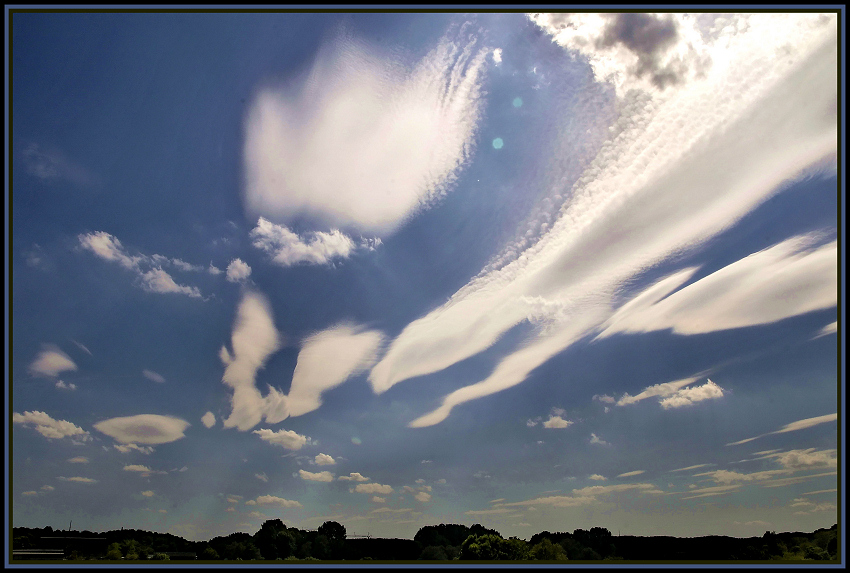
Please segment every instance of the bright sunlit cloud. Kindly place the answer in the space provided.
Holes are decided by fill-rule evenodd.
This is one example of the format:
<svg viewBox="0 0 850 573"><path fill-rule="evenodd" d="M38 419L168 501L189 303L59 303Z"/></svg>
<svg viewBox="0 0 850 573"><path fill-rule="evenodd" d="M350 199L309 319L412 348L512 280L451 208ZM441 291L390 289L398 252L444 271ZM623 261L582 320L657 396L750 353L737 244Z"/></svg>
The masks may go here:
<svg viewBox="0 0 850 573"><path fill-rule="evenodd" d="M34 426L34 429L45 438L52 439L72 438L72 440L83 441L91 440L90 433L72 423L64 420L56 420L52 418L44 412L38 411L25 411L23 414L13 413L12 420L13 424L20 424L26 426Z"/></svg>
<svg viewBox="0 0 850 573"><path fill-rule="evenodd" d="M43 345L43 349L29 367L30 374L52 377L58 376L61 372L77 370L77 366L69 356L60 349L54 345Z"/></svg>
<svg viewBox="0 0 850 573"><path fill-rule="evenodd" d="M837 420L837 413L820 416L801 420L787 424L781 429L731 443L725 445L730 446L744 444L765 436L774 434L778 434L806 429L818 425L831 422Z"/></svg>
<svg viewBox="0 0 850 573"><path fill-rule="evenodd" d="M94 428L100 432L124 444L163 444L173 442L185 437L184 431L190 424L184 420L175 417L149 414L112 418L94 424Z"/></svg>

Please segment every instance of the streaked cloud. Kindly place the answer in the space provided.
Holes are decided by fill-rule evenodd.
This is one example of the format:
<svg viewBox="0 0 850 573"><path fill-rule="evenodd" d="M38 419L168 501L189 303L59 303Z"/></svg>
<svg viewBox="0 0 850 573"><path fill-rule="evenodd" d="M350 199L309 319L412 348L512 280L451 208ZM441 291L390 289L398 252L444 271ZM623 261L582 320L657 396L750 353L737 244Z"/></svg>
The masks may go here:
<svg viewBox="0 0 850 573"><path fill-rule="evenodd" d="M645 473L645 470L636 470L634 471L626 472L618 475L617 477L619 478L630 477L638 475Z"/></svg>
<svg viewBox="0 0 850 573"><path fill-rule="evenodd" d="M82 456L79 456L66 460L70 463L89 463L89 459L86 457Z"/></svg>
<svg viewBox="0 0 850 573"><path fill-rule="evenodd" d="M622 484L604 486L591 486L572 490L572 495L564 496L552 496L540 497L518 502L504 503L498 504L498 506L505 507L528 506L575 507L592 504L607 496L626 492L645 493L656 493L657 490L654 485L646 483Z"/></svg>
<svg viewBox="0 0 850 573"><path fill-rule="evenodd" d="M145 369L145 370L141 371L145 378L157 383L165 383L165 378L161 375L153 371Z"/></svg>
<svg viewBox="0 0 850 573"><path fill-rule="evenodd" d="M836 334L838 330L837 321L824 326L813 338L815 339L832 334Z"/></svg>
<svg viewBox="0 0 850 573"><path fill-rule="evenodd" d="M175 417L151 414L144 414L134 416L111 418L94 424L94 428L103 433L124 444L161 444L173 442L185 437L184 431L190 424L184 420Z"/></svg>
<svg viewBox="0 0 850 573"><path fill-rule="evenodd" d="M75 441L87 441L91 440L90 433L72 423L64 420L56 420L52 418L44 412L38 411L26 411L22 414L18 413L13 413L12 420L14 424L20 424L26 426L33 426L36 431L47 439L55 439L70 438Z"/></svg>
<svg viewBox="0 0 850 573"><path fill-rule="evenodd" d="M28 369L31 374L52 377L58 376L61 372L77 370L77 366L72 359L55 345L45 344L36 358L30 365Z"/></svg>
<svg viewBox="0 0 850 573"><path fill-rule="evenodd" d="M687 471L704 467L708 467L714 464L704 463L706 464L699 464L685 467L672 470L669 470L672 472L676 472Z"/></svg>
<svg viewBox="0 0 850 573"><path fill-rule="evenodd" d="M465 26L456 35L457 41L445 36L419 63L412 66L347 34L323 45L304 83L262 88L250 104L245 125L244 163L245 181L245 206L249 212L286 221L305 214L333 226L350 226L359 230L383 234L391 233L411 214L445 193L470 155L482 107L481 79L487 53Z"/></svg>
<svg viewBox="0 0 850 573"><path fill-rule="evenodd" d="M274 445L278 445L290 450L299 450L309 441L309 437L297 433L291 430L280 430L276 432L269 429L254 430L253 433L259 435L260 439Z"/></svg>
<svg viewBox="0 0 850 573"><path fill-rule="evenodd" d="M305 471L306 470L299 470L298 475L303 479L308 481L329 482L334 480L333 474L328 471L317 472L317 473Z"/></svg>
<svg viewBox="0 0 850 573"><path fill-rule="evenodd" d="M805 419L790 423L782 427L781 429L731 443L725 445L730 446L738 445L749 442L768 435L778 434L806 429L820 424L832 422L837 420L837 413L836 413Z"/></svg>

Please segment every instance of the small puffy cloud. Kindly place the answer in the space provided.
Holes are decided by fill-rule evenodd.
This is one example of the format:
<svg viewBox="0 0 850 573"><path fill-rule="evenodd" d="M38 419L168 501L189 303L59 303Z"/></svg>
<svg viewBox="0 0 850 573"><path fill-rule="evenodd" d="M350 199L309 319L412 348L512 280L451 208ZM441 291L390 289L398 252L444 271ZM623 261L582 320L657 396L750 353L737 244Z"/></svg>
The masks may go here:
<svg viewBox="0 0 850 573"><path fill-rule="evenodd" d="M636 470L634 471L626 472L617 476L615 476L619 478L630 477L638 475L645 473L645 470Z"/></svg>
<svg viewBox="0 0 850 573"><path fill-rule="evenodd" d="M66 460L70 463L89 463L89 459L86 457L82 456L79 456Z"/></svg>
<svg viewBox="0 0 850 573"><path fill-rule="evenodd" d="M540 420L538 419L528 419L526 423L526 426L529 427L534 427L538 424Z"/></svg>
<svg viewBox="0 0 850 573"><path fill-rule="evenodd" d="M26 491L21 493L21 495L26 496L37 496L39 492L35 491Z"/></svg>
<svg viewBox="0 0 850 573"><path fill-rule="evenodd" d="M595 395L591 398L595 401L597 401L608 404L612 404L616 402L615 398L611 396L605 395Z"/></svg>
<svg viewBox="0 0 850 573"><path fill-rule="evenodd" d="M54 491L55 489L54 487L49 485L44 485L46 486L42 486L40 489L47 492ZM816 492L810 492L813 493L818 493Z"/></svg>
<svg viewBox="0 0 850 573"><path fill-rule="evenodd" d="M77 389L77 386L75 384L71 383L68 384L61 380L58 380L55 385L56 388L63 389L72 390L72 391Z"/></svg>
<svg viewBox="0 0 850 573"><path fill-rule="evenodd" d="M374 503L386 503L386 498L377 496L373 496L370 500Z"/></svg>
<svg viewBox="0 0 850 573"><path fill-rule="evenodd" d="M333 475L328 471L324 471L316 473L303 470L299 470L299 474L302 479L310 481L327 482L333 481Z"/></svg>
<svg viewBox="0 0 850 573"><path fill-rule="evenodd" d="M231 506L227 508L224 510L227 512L234 512L236 511L234 507Z"/></svg>
<svg viewBox="0 0 850 573"><path fill-rule="evenodd" d="M349 476L340 476L336 479L344 481L353 481L362 482L369 481L370 478L363 476L359 473L355 472L351 472Z"/></svg>
<svg viewBox="0 0 850 573"><path fill-rule="evenodd" d="M493 60L496 64L500 64L502 60L502 49L500 48L495 48L491 53L492 58Z"/></svg>
<svg viewBox="0 0 850 573"><path fill-rule="evenodd" d="M256 227L251 232L254 246L270 255L272 262L282 266L290 266L301 263L314 264L326 264L337 258L347 258L355 248L354 242L336 228L327 233L323 232L316 232L310 233L310 238L303 238L295 233L285 226L272 223L260 216Z"/></svg>
<svg viewBox="0 0 850 573"><path fill-rule="evenodd" d="M230 282L238 283L247 280L251 273L251 267L246 263L237 257L231 261L228 266L226 272L226 279Z"/></svg>
<svg viewBox="0 0 850 573"><path fill-rule="evenodd" d="M573 421L565 420L559 416L553 415L546 421L542 423L545 428L556 429L566 428L573 424Z"/></svg>
<svg viewBox="0 0 850 573"><path fill-rule="evenodd" d="M268 476L263 472L264 473L259 473L255 474L255 477L260 480L267 483L268 481Z"/></svg>
<svg viewBox="0 0 850 573"><path fill-rule="evenodd" d="M253 499L245 503L248 505L272 505L284 508L303 507L298 501L291 500L269 495L263 495L265 496L260 496L254 501Z"/></svg>
<svg viewBox="0 0 850 573"><path fill-rule="evenodd" d="M376 233L391 233L410 215L429 205L447 191L470 156L483 106L481 79L489 50L479 46L464 26L456 41L446 37L413 67L348 35L323 45L303 85L270 86L258 92L247 111L244 147L245 205L248 212L288 221L304 215L331 226L343 226Z"/></svg>
<svg viewBox="0 0 850 573"><path fill-rule="evenodd" d="M314 457L314 463L318 465L333 465L337 462L329 455L320 453Z"/></svg>
<svg viewBox="0 0 850 573"><path fill-rule="evenodd" d="M590 481L591 480L598 481L604 481L608 479L599 474L593 474L589 476Z"/></svg>
<svg viewBox="0 0 850 573"><path fill-rule="evenodd" d="M414 497L417 501L422 502L426 502L430 501L432 495L428 493L423 491L424 492L419 492L414 495Z"/></svg>
<svg viewBox="0 0 850 573"><path fill-rule="evenodd" d="M274 445L278 445L290 450L299 450L309 441L309 437L297 433L291 430L280 430L276 432L269 429L254 430L253 433L259 435L262 440Z"/></svg>
<svg viewBox="0 0 850 573"><path fill-rule="evenodd" d="M610 445L608 442L600 438L594 433L592 433L591 436L590 443L593 444L606 445Z"/></svg>
<svg viewBox="0 0 850 573"><path fill-rule="evenodd" d="M225 272L211 264L210 262L210 264L207 270L210 274L216 276L221 274Z"/></svg>
<svg viewBox="0 0 850 573"><path fill-rule="evenodd" d="M87 441L91 439L89 432L86 431L70 422L62 420L55 420L45 413L38 411L25 411L23 414L13 413L13 423L25 425L33 425L38 433L49 439L59 439L69 437L76 441Z"/></svg>
<svg viewBox="0 0 850 573"><path fill-rule="evenodd" d="M146 490L148 491L142 491L141 494L142 495L146 497L151 497L155 496L155 492L151 490Z"/></svg>
<svg viewBox="0 0 850 573"><path fill-rule="evenodd" d="M677 408L691 405L701 401L720 398L724 395L723 389L709 379L704 385L681 389L672 395L661 400L660 404L664 409Z"/></svg>
<svg viewBox="0 0 850 573"><path fill-rule="evenodd" d="M784 433L806 429L818 425L830 422L837 420L837 413L820 416L801 420L787 424L778 430L750 438L727 444L727 446L732 446L746 443L768 435Z"/></svg>
<svg viewBox="0 0 850 573"><path fill-rule="evenodd" d="M43 345L43 349L29 367L29 372L34 375L38 375L50 377L55 377L64 371L76 371L77 367L70 357L54 345Z"/></svg>
<svg viewBox="0 0 850 573"><path fill-rule="evenodd" d="M642 392L635 396L631 396L627 393L622 396L616 403L617 406L623 406L635 403L651 397L664 397L676 394L682 388L691 384L699 379L699 377L694 377L676 381L658 384L645 388Z"/></svg>
<svg viewBox="0 0 850 573"><path fill-rule="evenodd" d="M94 428L103 433L124 444L161 444L173 442L185 437L184 431L190 424L184 420L175 417L149 414L108 419L94 424Z"/></svg>
<svg viewBox="0 0 850 573"><path fill-rule="evenodd" d="M154 448L150 446L139 446L133 443L129 443L127 444L118 444L114 445L115 449L122 453L128 453L131 451L137 451L143 454L150 454L154 452Z"/></svg>
<svg viewBox="0 0 850 573"><path fill-rule="evenodd" d="M143 477L147 477L152 474L164 474L168 473L164 471L152 470L146 466L142 465L134 464L129 465L125 465L123 468L124 471L134 472L138 473Z"/></svg>
<svg viewBox="0 0 850 573"><path fill-rule="evenodd" d="M392 487L388 485L384 485L376 483L362 483L357 485L353 490L358 493L377 494L388 494L394 491Z"/></svg>
<svg viewBox="0 0 850 573"><path fill-rule="evenodd" d="M208 411L202 416L201 421L206 428L210 428L214 426L216 421L215 416L212 412Z"/></svg>
<svg viewBox="0 0 850 573"><path fill-rule="evenodd" d="M97 480L91 478L83 477L65 477L61 476L57 478L58 480L72 482L90 484L97 483Z"/></svg>
<svg viewBox="0 0 850 573"><path fill-rule="evenodd" d="M165 383L165 378L161 375L155 372L150 370L144 369L142 373L144 377L154 382L159 383Z"/></svg>

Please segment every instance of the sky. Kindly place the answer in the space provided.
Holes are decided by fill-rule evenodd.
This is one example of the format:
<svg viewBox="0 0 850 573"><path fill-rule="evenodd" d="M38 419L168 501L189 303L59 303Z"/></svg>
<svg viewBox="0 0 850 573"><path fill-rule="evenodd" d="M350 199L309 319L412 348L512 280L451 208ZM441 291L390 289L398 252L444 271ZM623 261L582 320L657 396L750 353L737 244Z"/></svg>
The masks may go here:
<svg viewBox="0 0 850 573"><path fill-rule="evenodd" d="M307 530L335 520L351 533L411 539L422 526L444 523L482 524L510 537L604 526L615 534L760 536L766 531L812 531L839 521L839 387L839 201L845 188L838 175L838 13L468 13L195 13L15 13L11 16L9 255L9 504L12 525L102 531L124 527L172 533L195 541L258 528L268 518Z"/></svg>

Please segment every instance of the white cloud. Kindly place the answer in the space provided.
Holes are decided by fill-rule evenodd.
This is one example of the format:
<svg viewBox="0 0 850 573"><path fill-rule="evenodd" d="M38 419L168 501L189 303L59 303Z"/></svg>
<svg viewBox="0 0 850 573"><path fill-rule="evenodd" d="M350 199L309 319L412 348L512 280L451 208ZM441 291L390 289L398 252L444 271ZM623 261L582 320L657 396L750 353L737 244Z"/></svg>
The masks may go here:
<svg viewBox="0 0 850 573"><path fill-rule="evenodd" d="M414 498L418 501L423 503L426 502L430 501L432 495L428 493L423 491L424 492L419 492L414 495Z"/></svg>
<svg viewBox="0 0 850 573"><path fill-rule="evenodd" d="M184 420L175 417L149 414L112 418L94 424L94 428L124 444L161 444L173 442L185 437L184 431L190 424Z"/></svg>
<svg viewBox="0 0 850 573"><path fill-rule="evenodd" d="M211 263L210 263L208 268L207 269L208 273L215 276L222 274L224 271L216 267Z"/></svg>
<svg viewBox="0 0 850 573"><path fill-rule="evenodd" d="M398 514L410 512L412 511L412 508L403 508L393 509L384 507L382 508L378 508L371 511L370 513L374 514L393 513Z"/></svg>
<svg viewBox="0 0 850 573"><path fill-rule="evenodd" d="M53 491L56 489L52 486L46 485L44 487L43 485L40 489L47 492ZM821 493L819 492L809 492L812 493Z"/></svg>
<svg viewBox="0 0 850 573"><path fill-rule="evenodd" d="M70 357L54 345L43 345L43 349L29 367L30 373L34 375L41 375L51 377L55 377L64 371L76 371L77 367Z"/></svg>
<svg viewBox="0 0 850 573"><path fill-rule="evenodd" d="M25 411L23 414L13 413L12 423L26 425L34 425L37 432L49 439L59 439L69 437L76 441L86 441L91 440L90 434L86 431L70 422L63 420L55 420L45 413L40 411Z"/></svg>
<svg viewBox="0 0 850 573"><path fill-rule="evenodd" d="M823 158L835 156L837 136L836 100L836 35L809 27L808 16L754 14L747 31L715 46L714 64L704 81L689 82L649 104L636 95L623 112L610 138L573 187L561 191L567 199L556 220L538 242L499 268L488 269L454 294L448 302L404 327L369 374L374 391L379 393L404 380L437 372L485 350L516 325L529 320L536 329L516 351L500 360L487 378L446 395L437 409L409 423L413 428L434 425L444 420L455 406L523 383L530 372L583 337L605 328L649 329L674 327L688 333L766 323L826 305L836 298L835 255L829 245L801 255L788 244L680 290L677 307L655 297L656 305L632 305L642 320L626 312L621 289L648 268L698 246L729 227ZM752 279L764 285L765 293L754 293L745 282ZM562 160L553 160L553 178L568 168ZM684 273L668 284L666 294L685 281ZM631 319L613 324L608 321L622 309L619 319ZM701 307L696 292L709 296ZM790 41L789 53L778 50Z"/></svg>
<svg viewBox="0 0 850 573"><path fill-rule="evenodd" d="M310 481L327 482L333 481L333 475L328 471L317 472L317 473L305 471L306 470L299 470L299 474L302 479Z"/></svg>
<svg viewBox="0 0 850 573"><path fill-rule="evenodd" d="M617 477L619 478L630 477L638 475L645 473L645 470L636 470L634 471L626 472L618 475Z"/></svg>
<svg viewBox="0 0 850 573"><path fill-rule="evenodd" d="M651 397L663 397L672 395L679 391L682 387L689 385L699 379L699 377L695 377L676 381L658 384L648 387L636 396L631 396L627 393L622 396L616 403L617 406L623 406L635 403Z"/></svg>
<svg viewBox="0 0 850 573"><path fill-rule="evenodd" d="M785 468L797 470L819 467L837 467L837 460L835 456L836 450L815 450L815 447L803 450L793 450L771 455L779 464Z"/></svg>
<svg viewBox="0 0 850 573"><path fill-rule="evenodd" d="M694 465L686 467L675 469L669 471L674 472L687 471L700 468L705 467L712 465L713 464L696 464L698 465Z"/></svg>
<svg viewBox="0 0 850 573"><path fill-rule="evenodd" d="M303 343L299 352L289 392L286 400L289 415L298 416L312 411L320 407L322 393L341 384L351 377L365 371L375 362L379 348L383 340L383 335L376 331L370 331L347 324L341 324L309 336Z"/></svg>
<svg viewBox="0 0 850 573"><path fill-rule="evenodd" d="M710 399L716 399L721 397L725 394L722 389L709 379L704 385L681 389L674 394L660 401L660 405L665 409L682 407L691 405L698 402Z"/></svg>
<svg viewBox="0 0 850 573"><path fill-rule="evenodd" d="M488 51L478 47L464 25L457 35L464 43L444 39L416 65L411 66L391 54L383 53L348 35L323 46L310 72L301 84L262 89L250 104L245 127L244 163L246 180L245 203L249 212L284 220L307 214L333 226L347 226L380 234L393 232L412 212L445 192L470 154L482 106L480 78Z"/></svg>
<svg viewBox="0 0 850 573"><path fill-rule="evenodd" d="M76 340L72 340L73 343L87 354L92 357L92 352L84 345Z"/></svg>
<svg viewBox="0 0 850 573"><path fill-rule="evenodd" d="M76 385L72 383L66 383L62 380L58 380L55 385L56 388L63 389L72 390L72 391L77 389Z"/></svg>
<svg viewBox="0 0 850 573"><path fill-rule="evenodd" d="M285 226L274 224L260 216L256 227L250 233L254 246L269 254L273 262L282 266L291 266L299 263L320 264L326 264L337 258L347 258L355 248L353 241L347 236L335 228L329 232L312 232L312 238L306 240L300 237Z"/></svg>
<svg viewBox="0 0 850 573"><path fill-rule="evenodd" d="M82 456L79 456L66 460L70 463L89 463L89 459L86 457Z"/></svg>
<svg viewBox="0 0 850 573"><path fill-rule="evenodd" d="M251 267L246 263L237 257L231 261L228 266L226 272L226 279L230 282L238 283L247 280L251 273Z"/></svg>
<svg viewBox="0 0 850 573"><path fill-rule="evenodd" d="M351 472L349 476L340 476L336 479L346 481L355 481L360 482L369 481L370 478L363 476L359 473L355 472Z"/></svg>
<svg viewBox="0 0 850 573"><path fill-rule="evenodd" d="M303 507L299 502L269 495L264 495L257 498L255 502L252 500L245 503L251 505L273 505L284 508Z"/></svg>
<svg viewBox="0 0 850 573"><path fill-rule="evenodd" d="M334 465L336 462L331 455L320 453L314 457L314 463L318 465Z"/></svg>
<svg viewBox="0 0 850 573"><path fill-rule="evenodd" d="M253 433L259 435L261 439L271 444L278 445L290 450L299 450L309 441L309 437L297 433L291 430L280 430L276 432L269 429L254 430Z"/></svg>
<svg viewBox="0 0 850 573"><path fill-rule="evenodd" d="M377 496L373 496L370 500L374 503L386 503L386 498Z"/></svg>
<svg viewBox="0 0 850 573"><path fill-rule="evenodd" d="M264 472L262 473L255 474L255 477L261 481L265 482L266 484L268 481L268 477Z"/></svg>
<svg viewBox="0 0 850 573"><path fill-rule="evenodd" d="M139 446L133 443L126 444L115 444L113 447L122 453L128 453L131 451L137 451L143 454L150 454L154 452L154 448L150 446Z"/></svg>
<svg viewBox="0 0 850 573"><path fill-rule="evenodd" d="M491 53L493 60L496 64L500 64L502 60L502 49L500 48L495 48Z"/></svg>
<svg viewBox="0 0 850 573"><path fill-rule="evenodd" d="M132 256L128 254L119 240L109 233L101 231L78 235L78 239L82 247L90 251L103 260L116 263L128 270L134 272L140 281L140 286L146 291L156 293L174 293L183 294L196 298L203 298L197 287L177 284L168 272L162 269L162 264L169 264L177 261L185 267L188 263L156 254L149 256L141 254Z"/></svg>
<svg viewBox="0 0 850 573"><path fill-rule="evenodd" d="M838 329L837 325L837 321L824 326L813 338L818 338L832 334L836 334Z"/></svg>
<svg viewBox="0 0 850 573"><path fill-rule="evenodd" d="M287 417L285 396L273 387L269 387L267 396L263 397L255 385L256 372L263 367L267 359L281 347L282 339L275 327L270 306L264 295L247 290L239 304L231 338L233 356L223 346L220 356L226 368L222 379L225 385L233 389L231 414L222 422L225 428L235 427L241 431L249 430L265 419L266 423L275 424Z"/></svg>
<svg viewBox="0 0 850 573"><path fill-rule="evenodd" d="M372 483L364 484L362 483L357 485L353 490L358 493L377 494L388 494L394 491L392 487L388 485L384 485L376 483Z"/></svg>
<svg viewBox="0 0 850 573"><path fill-rule="evenodd" d="M608 479L599 474L593 474L589 476L589 479L596 481L604 481Z"/></svg>
<svg viewBox="0 0 850 573"><path fill-rule="evenodd" d="M566 428L573 424L574 422L567 420L565 420L559 416L551 415L549 419L543 422L543 427L551 429L557 429Z"/></svg>
<svg viewBox="0 0 850 573"><path fill-rule="evenodd" d="M612 404L616 402L616 401L612 396L604 395L594 395L592 398L593 400L602 402L608 404Z"/></svg>
<svg viewBox="0 0 850 573"><path fill-rule="evenodd" d="M654 485L646 483L622 484L604 486L591 486L572 490L572 495L568 495L540 497L524 501L498 504L498 506L508 507L521 506L534 506L541 505L555 507L577 507L596 503L600 497L605 497L626 492L634 492L648 494L659 493Z"/></svg>
<svg viewBox="0 0 850 573"><path fill-rule="evenodd" d="M64 481L89 484L97 483L98 480L90 478L84 477L65 477L61 476L56 479Z"/></svg>
<svg viewBox="0 0 850 573"><path fill-rule="evenodd" d="M211 428L215 425L216 421L215 415L209 411L202 416L201 421L206 428Z"/></svg>
<svg viewBox="0 0 850 573"><path fill-rule="evenodd" d="M590 443L593 444L606 445L610 445L608 442L600 438L594 433L592 433L591 436Z"/></svg>
<svg viewBox="0 0 850 573"><path fill-rule="evenodd" d="M801 420L790 423L778 430L750 438L727 444L729 446L738 445L749 442L768 435L783 433L805 429L825 423L831 422L837 420L837 413L820 416Z"/></svg>
<svg viewBox="0 0 850 573"><path fill-rule="evenodd" d="M141 372L146 378L154 382L159 383L165 383L165 378L161 375L155 372L150 370L145 369Z"/></svg>

